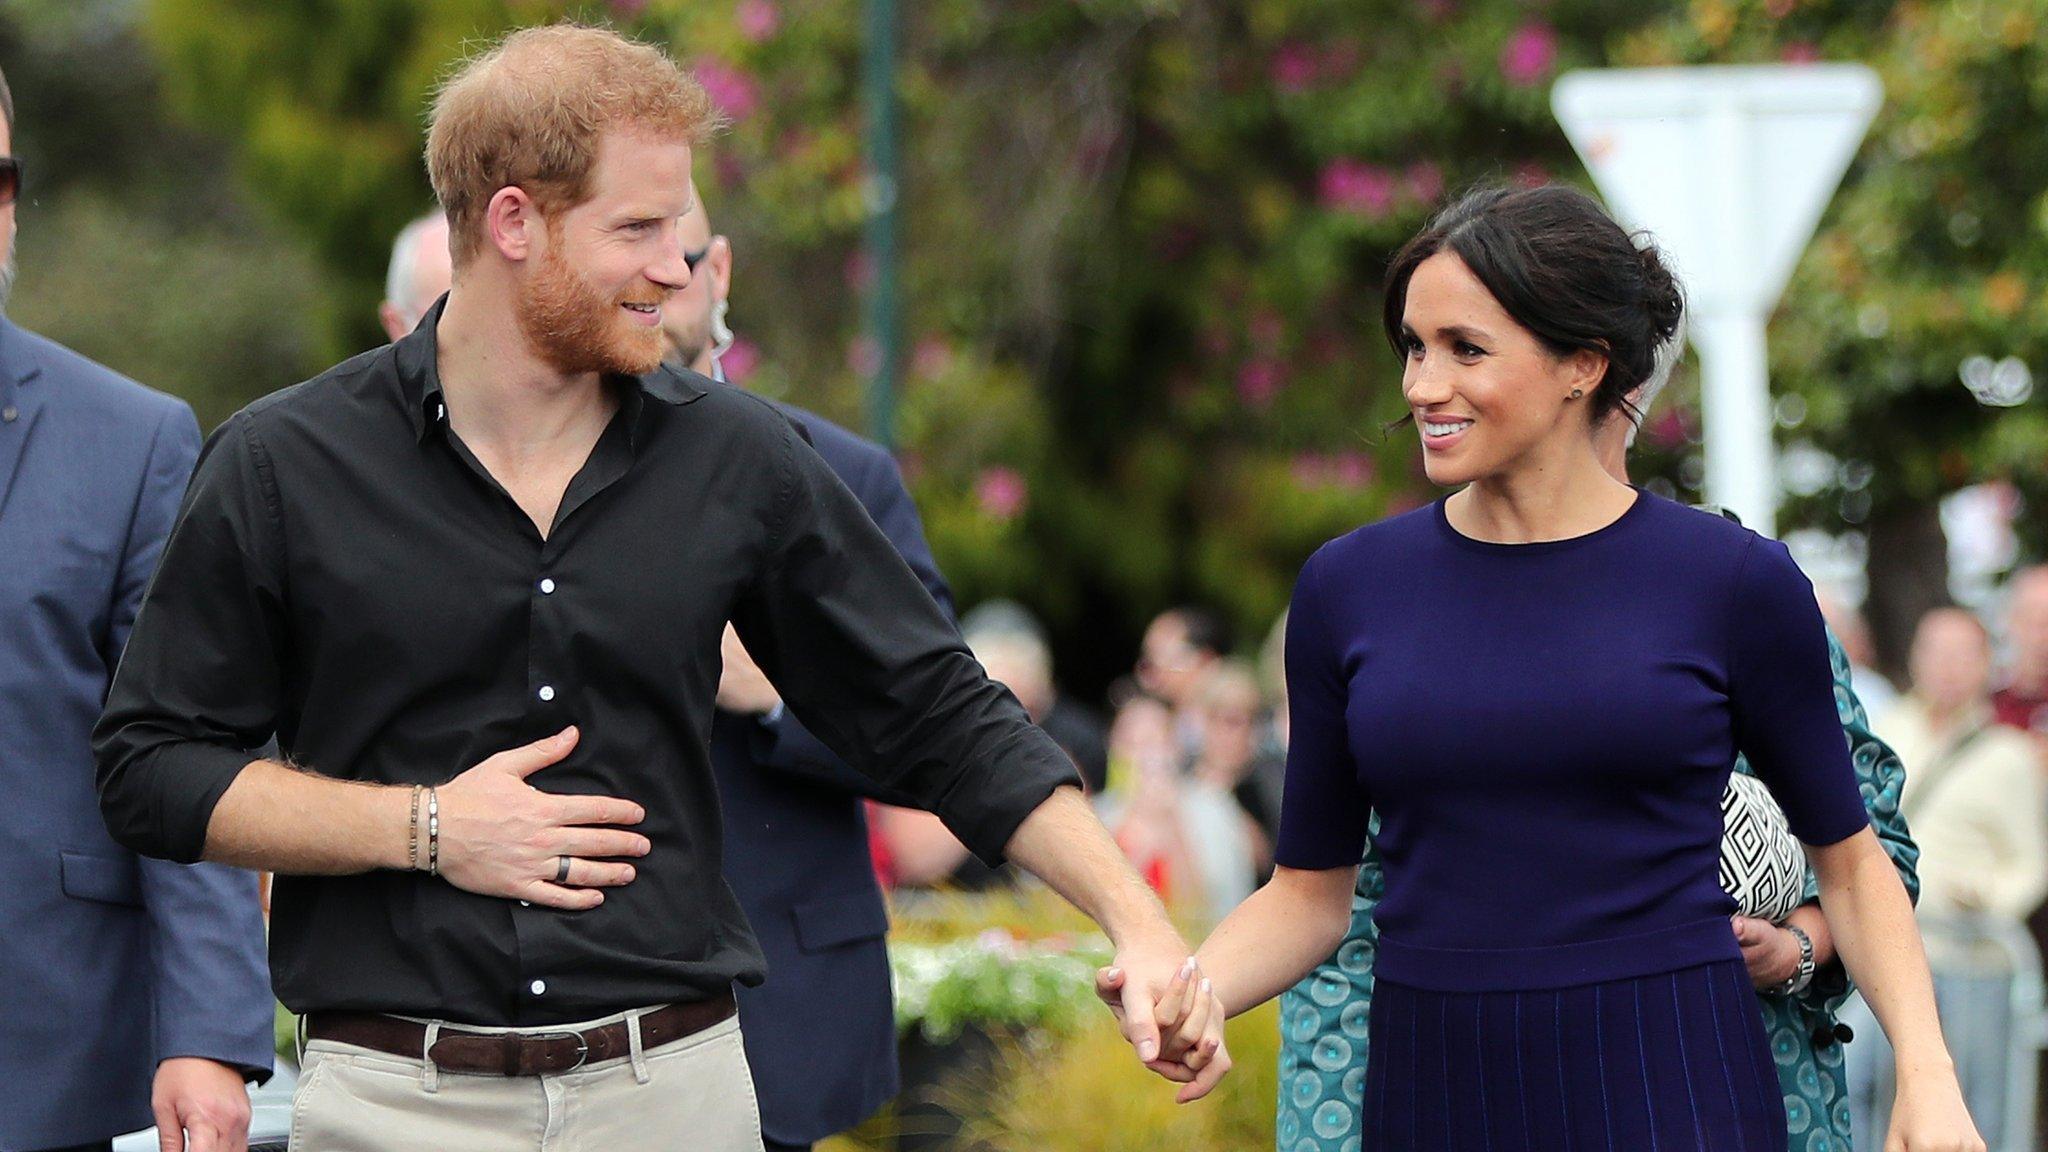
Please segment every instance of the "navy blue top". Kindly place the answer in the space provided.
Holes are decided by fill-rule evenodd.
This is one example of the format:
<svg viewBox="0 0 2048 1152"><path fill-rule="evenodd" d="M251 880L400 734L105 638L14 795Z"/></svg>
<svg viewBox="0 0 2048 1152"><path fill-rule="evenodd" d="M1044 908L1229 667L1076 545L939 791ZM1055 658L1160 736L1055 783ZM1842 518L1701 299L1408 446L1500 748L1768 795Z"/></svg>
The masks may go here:
<svg viewBox="0 0 2048 1152"><path fill-rule="evenodd" d="M1276 862L1299 870L1355 866L1362 855L1369 810L1379 809L1387 891L1378 911L1380 976L1413 986L1449 992L1553 988L1671 971L1740 955L1727 920L1736 908L1717 881L1722 792L1740 750L1785 809L1794 834L1811 845L1839 842L1869 824L1835 707L1824 626L1810 585L1783 546L1722 518L1644 493L1611 525L1571 540L1513 545L1472 540L1450 527L1442 502L1356 531L1324 545L1302 569L1285 638L1292 736Z"/></svg>

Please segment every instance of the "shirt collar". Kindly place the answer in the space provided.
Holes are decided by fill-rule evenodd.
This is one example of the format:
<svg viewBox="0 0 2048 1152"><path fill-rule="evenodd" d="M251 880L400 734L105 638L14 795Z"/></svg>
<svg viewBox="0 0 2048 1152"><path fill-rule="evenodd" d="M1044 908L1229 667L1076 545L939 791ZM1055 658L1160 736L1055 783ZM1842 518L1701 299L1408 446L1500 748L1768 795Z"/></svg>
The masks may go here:
<svg viewBox="0 0 2048 1152"><path fill-rule="evenodd" d="M447 427L445 399L438 373L437 327L448 300L446 293L429 308L415 329L394 344L395 366L409 419L419 441ZM691 403L706 394L703 378L694 373L664 365L643 376L616 376L608 378L618 387L621 404L629 416L629 429L637 433L648 396L674 407Z"/></svg>

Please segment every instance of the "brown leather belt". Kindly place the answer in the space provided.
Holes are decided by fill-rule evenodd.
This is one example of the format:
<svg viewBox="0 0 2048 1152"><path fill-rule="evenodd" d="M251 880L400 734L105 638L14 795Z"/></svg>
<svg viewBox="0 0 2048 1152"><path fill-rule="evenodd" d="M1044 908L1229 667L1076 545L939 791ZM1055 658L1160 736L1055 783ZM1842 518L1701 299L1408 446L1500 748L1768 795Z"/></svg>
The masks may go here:
<svg viewBox="0 0 2048 1152"><path fill-rule="evenodd" d="M583 1030L553 1029L486 1034L444 1025L430 1050L426 1048L427 1026L409 1019L367 1012L319 1012L307 1018L307 1038L327 1040L419 1060L423 1052L443 1071L480 1075L531 1076L560 1073L630 1054L630 1038L625 1020ZM734 1016L736 1008L731 992L707 1000L673 1004L642 1014L639 1019L643 1052L683 1039Z"/></svg>

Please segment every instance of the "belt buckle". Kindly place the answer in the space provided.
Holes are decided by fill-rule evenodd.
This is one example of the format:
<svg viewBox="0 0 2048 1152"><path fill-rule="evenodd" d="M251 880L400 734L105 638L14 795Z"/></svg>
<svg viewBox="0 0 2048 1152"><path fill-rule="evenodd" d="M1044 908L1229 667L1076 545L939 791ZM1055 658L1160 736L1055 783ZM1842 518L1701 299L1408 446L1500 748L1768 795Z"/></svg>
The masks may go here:
<svg viewBox="0 0 2048 1152"><path fill-rule="evenodd" d="M574 1071L586 1064L590 1049L588 1042L583 1032L571 1030L552 1030L526 1034L532 1040L542 1040L560 1037L573 1038L578 1043L578 1055L575 1063L556 1074Z"/></svg>

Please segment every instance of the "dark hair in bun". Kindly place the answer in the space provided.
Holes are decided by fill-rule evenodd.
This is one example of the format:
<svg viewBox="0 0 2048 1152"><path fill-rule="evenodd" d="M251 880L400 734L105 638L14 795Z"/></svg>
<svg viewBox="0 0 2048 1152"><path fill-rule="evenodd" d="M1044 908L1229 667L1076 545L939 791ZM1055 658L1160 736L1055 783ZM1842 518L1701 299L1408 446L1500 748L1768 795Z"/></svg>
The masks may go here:
<svg viewBox="0 0 2048 1152"><path fill-rule="evenodd" d="M1406 355L1401 333L1408 285L1417 266L1444 250L1456 255L1510 315L1560 357L1584 349L1606 357L1609 367L1591 399L1595 422L1628 405L1627 396L1652 376L1658 351L1677 331L1684 308L1682 289L1645 233L1640 244L1620 227L1590 195L1562 184L1523 188L1489 185L1472 189L1438 215L1397 253L1387 271L1383 322L1391 344Z"/></svg>

